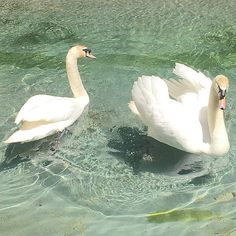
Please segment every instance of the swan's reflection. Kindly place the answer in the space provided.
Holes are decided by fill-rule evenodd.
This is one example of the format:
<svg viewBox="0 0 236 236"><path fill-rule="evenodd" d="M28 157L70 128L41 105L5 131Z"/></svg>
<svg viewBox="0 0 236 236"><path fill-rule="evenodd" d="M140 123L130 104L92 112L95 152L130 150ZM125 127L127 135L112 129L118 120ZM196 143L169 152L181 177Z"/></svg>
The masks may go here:
<svg viewBox="0 0 236 236"><path fill-rule="evenodd" d="M148 171L150 172L177 176L180 175L192 175L194 179L195 177L204 176L208 175L208 168L202 160L201 156L192 154L176 149L165 144L159 142L147 136L141 131L137 128L125 127L119 127L121 128L116 128L111 132L115 135L109 140L108 146L113 149L110 153L116 157L125 161L128 165L132 166L134 173L137 173L141 171Z"/></svg>

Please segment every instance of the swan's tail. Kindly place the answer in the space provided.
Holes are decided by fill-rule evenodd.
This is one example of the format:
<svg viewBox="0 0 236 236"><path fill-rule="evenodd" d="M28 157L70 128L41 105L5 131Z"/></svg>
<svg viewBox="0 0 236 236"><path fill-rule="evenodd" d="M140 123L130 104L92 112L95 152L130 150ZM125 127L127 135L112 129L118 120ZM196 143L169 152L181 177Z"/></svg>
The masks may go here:
<svg viewBox="0 0 236 236"><path fill-rule="evenodd" d="M128 104L128 106L133 113L138 116L140 116L139 112L138 111L134 101L130 101Z"/></svg>
<svg viewBox="0 0 236 236"><path fill-rule="evenodd" d="M47 135L46 135L40 132L40 129L38 129L39 133L38 131L37 135L35 134L34 130L19 130L13 133L8 139L3 142L7 144L14 143L23 143L38 140L45 137L50 135L56 132L53 132L49 133L49 131Z"/></svg>
<svg viewBox="0 0 236 236"><path fill-rule="evenodd" d="M19 130L17 131L11 135L8 139L3 142L7 144L13 143L24 142L32 141L32 135L27 131L21 130Z"/></svg>
<svg viewBox="0 0 236 236"><path fill-rule="evenodd" d="M59 132L63 130L64 129L60 129L60 130L53 127L54 124L49 125L51 126L47 125L41 126L30 129L20 129L15 132L6 140L3 142L8 144L11 143L16 143L20 142L21 143L38 140L51 135L57 132Z"/></svg>

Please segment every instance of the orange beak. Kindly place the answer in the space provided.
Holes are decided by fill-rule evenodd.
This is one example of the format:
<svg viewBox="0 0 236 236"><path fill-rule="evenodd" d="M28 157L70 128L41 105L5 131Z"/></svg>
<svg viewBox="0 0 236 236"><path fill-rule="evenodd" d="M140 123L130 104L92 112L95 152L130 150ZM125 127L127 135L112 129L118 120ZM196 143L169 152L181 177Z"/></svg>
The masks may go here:
<svg viewBox="0 0 236 236"><path fill-rule="evenodd" d="M87 56L86 57L93 59L96 59L96 57L90 53L85 55Z"/></svg>
<svg viewBox="0 0 236 236"><path fill-rule="evenodd" d="M225 110L226 108L226 98L225 97L219 100L219 107L221 110Z"/></svg>

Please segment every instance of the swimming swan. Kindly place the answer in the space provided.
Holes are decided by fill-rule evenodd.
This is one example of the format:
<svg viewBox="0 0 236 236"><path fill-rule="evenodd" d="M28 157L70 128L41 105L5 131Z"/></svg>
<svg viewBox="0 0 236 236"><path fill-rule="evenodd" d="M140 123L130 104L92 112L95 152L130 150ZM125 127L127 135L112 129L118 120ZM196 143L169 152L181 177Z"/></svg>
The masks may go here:
<svg viewBox="0 0 236 236"><path fill-rule="evenodd" d="M27 142L40 139L63 130L74 123L78 119L89 102L89 97L82 83L77 64L77 59L82 57L95 58L91 53L91 50L86 47L78 45L69 49L66 59L66 66L69 83L74 96L74 98L61 97L45 95L37 95L32 97L23 105L14 122L19 126L19 130L13 133L4 143Z"/></svg>
<svg viewBox="0 0 236 236"><path fill-rule="evenodd" d="M134 114L138 115L144 124L148 126L148 135L161 142L190 153L214 155L223 155L227 153L230 147L227 133L224 121L224 110L226 107L226 95L229 85L228 79L222 75L218 75L212 80L207 77L201 72L197 72L185 65L176 63L175 69L173 71L176 75L182 78L177 80L172 79L166 80L153 76L141 76L134 84L132 90L132 99L134 100L129 103L129 107Z"/></svg>

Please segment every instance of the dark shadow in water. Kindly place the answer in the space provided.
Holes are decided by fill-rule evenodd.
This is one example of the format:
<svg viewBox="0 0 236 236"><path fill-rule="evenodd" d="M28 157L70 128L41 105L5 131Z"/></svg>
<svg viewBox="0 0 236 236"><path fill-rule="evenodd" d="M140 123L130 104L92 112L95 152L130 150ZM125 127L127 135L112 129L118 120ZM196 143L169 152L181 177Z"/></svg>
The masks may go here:
<svg viewBox="0 0 236 236"><path fill-rule="evenodd" d="M31 160L32 153L34 153L40 150L44 150L46 151L50 150L53 154L57 151L55 148L57 140L55 142L55 136L52 136L47 138L40 140L24 143L16 143L8 144L5 153L5 158L1 164L0 162L0 171L2 171L8 169L14 168L19 164L23 162L27 162Z"/></svg>
<svg viewBox="0 0 236 236"><path fill-rule="evenodd" d="M25 143L16 143L8 144L5 153L5 158L1 164L0 162L0 171L13 168L17 166L19 164L23 162L26 162L31 160L31 156L38 151L46 151L44 152L50 151L52 156L53 155L54 155L58 149L61 141L62 137L71 135L73 133L67 128L60 132L42 139ZM45 163L43 163L45 166L46 161Z"/></svg>
<svg viewBox="0 0 236 236"><path fill-rule="evenodd" d="M114 150L109 153L118 158L123 160L132 167L135 173L143 171L147 171L155 173L165 174L170 175L195 175L192 177L202 176L207 174L202 161L199 155L192 154L176 149L147 136L143 132L136 128L126 127L119 127L112 130L112 137L109 141L108 146Z"/></svg>
<svg viewBox="0 0 236 236"><path fill-rule="evenodd" d="M0 171L7 170L5 169L10 169L15 167L19 164L23 162L26 162L30 160L29 155L27 155L27 151L28 152L34 148L35 148L36 144L36 142L29 142L31 143L26 143L20 144L22 143L16 143L8 144L5 153L5 158L1 164L0 162Z"/></svg>

